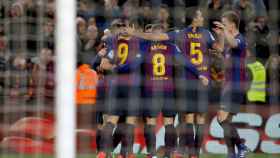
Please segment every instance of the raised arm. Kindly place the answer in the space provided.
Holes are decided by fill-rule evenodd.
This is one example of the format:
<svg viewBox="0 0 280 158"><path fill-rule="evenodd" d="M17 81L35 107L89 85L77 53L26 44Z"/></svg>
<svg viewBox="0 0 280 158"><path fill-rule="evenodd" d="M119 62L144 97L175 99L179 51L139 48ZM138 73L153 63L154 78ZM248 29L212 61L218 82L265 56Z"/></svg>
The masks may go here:
<svg viewBox="0 0 280 158"><path fill-rule="evenodd" d="M138 31L135 30L134 27L127 27L126 30L126 32L130 35L145 39L146 40L158 41L162 41L169 40L169 37L167 33L146 33Z"/></svg>

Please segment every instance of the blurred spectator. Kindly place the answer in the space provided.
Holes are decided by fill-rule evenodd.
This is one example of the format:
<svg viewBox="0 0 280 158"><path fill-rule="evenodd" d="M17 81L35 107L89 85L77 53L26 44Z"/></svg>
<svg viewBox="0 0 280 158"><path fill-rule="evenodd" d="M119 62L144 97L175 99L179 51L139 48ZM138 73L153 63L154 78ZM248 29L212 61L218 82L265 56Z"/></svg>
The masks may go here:
<svg viewBox="0 0 280 158"><path fill-rule="evenodd" d="M32 70L32 74L30 90L30 95L31 99L37 99L42 100L44 104L53 106L54 102L54 98L55 80L55 72L54 63L55 65L54 59L53 50L50 49L46 47L42 48L38 57L33 58L33 61L34 65Z"/></svg>
<svg viewBox="0 0 280 158"><path fill-rule="evenodd" d="M13 102L17 103L21 103L27 99L28 97L28 89L30 81L30 73L31 67L30 60L27 59L24 54L20 53L18 53L13 57L12 57L10 61L11 65L10 69L9 67L10 73L9 72L10 76L9 75L10 80L9 85L6 87L9 87L9 95L13 101Z"/></svg>
<svg viewBox="0 0 280 158"><path fill-rule="evenodd" d="M211 0L208 5L207 16L206 16L208 19L208 27L209 25L211 29L212 28L213 22L214 21L220 20L220 18L223 12L227 9L225 5L224 4L223 0Z"/></svg>
<svg viewBox="0 0 280 158"><path fill-rule="evenodd" d="M173 27L172 24L172 19L170 15L168 6L166 5L161 5L157 14L157 22L159 22L163 27L165 31L169 30L167 29Z"/></svg>
<svg viewBox="0 0 280 158"><path fill-rule="evenodd" d="M265 66L267 71L268 91L268 96L269 104L275 105L279 105L280 101L280 89L279 85L280 81L280 56L276 54L270 56Z"/></svg>
<svg viewBox="0 0 280 158"><path fill-rule="evenodd" d="M95 17L90 17L88 20L88 26L93 26L91 25L96 26L98 25L96 25L96 21Z"/></svg>
<svg viewBox="0 0 280 158"><path fill-rule="evenodd" d="M256 18L254 22L250 23L248 30L248 45L252 47L255 47L254 53L258 60L260 60L264 65L270 55L270 51L269 47L271 38L270 31L269 26L268 28L267 18L263 16L260 16Z"/></svg>
<svg viewBox="0 0 280 158"><path fill-rule="evenodd" d="M78 39L78 50L82 50L84 47L86 40L86 38L87 24L86 20L81 17L77 17L77 31L78 35L77 33Z"/></svg>
<svg viewBox="0 0 280 158"><path fill-rule="evenodd" d="M105 5L105 12L104 12L106 16L106 19L110 21L111 20L113 19L121 16L121 10L119 6L118 5L118 0L104 0L105 2L104 7ZM125 10L124 8L123 10Z"/></svg>
<svg viewBox="0 0 280 158"><path fill-rule="evenodd" d="M122 9L122 16L130 20L130 21L134 21L135 22L139 20L139 17L138 17L140 9L139 8L139 0L127 0L123 6ZM139 25L138 23L137 25Z"/></svg>
<svg viewBox="0 0 280 158"><path fill-rule="evenodd" d="M253 5L256 12L256 16L267 16L267 14L266 7L264 1L266 0L249 0L252 5ZM238 2L240 0L234 0L234 3Z"/></svg>
<svg viewBox="0 0 280 158"><path fill-rule="evenodd" d="M247 102L252 103L262 104L266 103L266 71L265 67L262 63L258 61L254 53L253 55L250 50L248 50L249 54L249 58L247 59L247 63L246 67L247 71L247 79L248 83L247 88Z"/></svg>
<svg viewBox="0 0 280 158"><path fill-rule="evenodd" d="M154 17L153 16L152 8L150 2L145 1L143 5L142 3L142 7L140 8L139 15L139 22L142 27L143 27L148 24L151 24Z"/></svg>
<svg viewBox="0 0 280 158"><path fill-rule="evenodd" d="M52 47L53 49L54 45L54 36L55 26L54 19L48 18L46 18L43 25L43 30L42 28L43 32L43 37L44 43L46 43L48 47Z"/></svg>
<svg viewBox="0 0 280 158"><path fill-rule="evenodd" d="M45 15L50 18L55 18L55 9L56 9L55 5L55 1L51 1L51 0L46 4L46 8Z"/></svg>
<svg viewBox="0 0 280 158"><path fill-rule="evenodd" d="M92 25L93 26L89 26L87 29L86 36L87 42L85 44L84 50L87 51L94 51L95 48L94 47L97 42L98 30L96 26Z"/></svg>
<svg viewBox="0 0 280 158"><path fill-rule="evenodd" d="M240 31L241 33L245 33L246 30L245 30L247 26L246 25L253 21L256 16L256 11L254 5L249 1L251 0L237 0L239 1L235 1L235 3L233 5L233 9L239 14L240 18Z"/></svg>

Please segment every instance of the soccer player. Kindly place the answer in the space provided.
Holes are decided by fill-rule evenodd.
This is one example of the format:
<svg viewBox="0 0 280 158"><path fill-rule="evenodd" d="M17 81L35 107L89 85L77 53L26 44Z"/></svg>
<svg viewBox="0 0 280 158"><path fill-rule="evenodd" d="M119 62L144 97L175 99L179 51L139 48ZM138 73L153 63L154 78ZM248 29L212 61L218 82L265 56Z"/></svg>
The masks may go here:
<svg viewBox="0 0 280 158"><path fill-rule="evenodd" d="M131 27L126 30L128 34L143 38L148 40L161 41L168 40L172 42L177 44L182 51L187 60L188 60L195 65L202 75L209 77L208 61L207 57L208 49L212 48L218 50L220 53L223 49L223 43L220 43L221 40L216 41L210 32L203 27L204 19L202 15L202 11L198 8L188 8L188 18L190 19L191 25L183 30L175 31L167 33L147 33L137 32ZM185 76L188 81L183 85L186 89L184 98L186 98L186 103L180 106L179 112L181 112L183 116L183 123L181 123L179 130L179 144L180 148L179 151L185 154L185 146L189 146L189 157L198 157L200 149L202 144L204 132L205 116L208 109L207 87L202 85L192 73L185 72ZM193 127L196 123L195 130L193 130Z"/></svg>
<svg viewBox="0 0 280 158"><path fill-rule="evenodd" d="M148 152L151 157L155 155L156 151L156 133L155 135L156 118L161 111L164 117L165 131L165 156L170 157L172 153L175 149L177 145L177 136L176 131L174 125L174 118L177 112L176 111L174 97L174 66L175 62L184 66L186 70L201 80L203 84L208 85L208 80L206 76L200 75L196 67L187 60L184 57L177 46L167 41L161 42L156 42L150 41L140 48L140 54L137 55L137 59L133 63L121 65L113 69L118 72L122 72L134 71L141 66L141 62L143 65L143 91L142 95L144 99L143 104L143 115L146 119L146 124L144 130L145 138ZM155 24L152 28L152 32L163 32L163 26Z"/></svg>
<svg viewBox="0 0 280 158"><path fill-rule="evenodd" d="M240 111L240 106L243 100L243 94L245 85L246 77L245 71L246 67L245 65L246 51L246 45L245 38L239 32L239 17L236 13L232 11L228 11L223 14L220 22L215 22L216 27L215 32L223 36L226 44L224 53L225 59L225 82L223 87L221 108L218 112L218 120L220 124L224 131L224 137L226 144L228 148L228 158L244 158L249 150L243 143L240 138L236 128L232 122L232 116ZM238 152L236 155L235 151L235 146L237 146Z"/></svg>
<svg viewBox="0 0 280 158"><path fill-rule="evenodd" d="M121 142L122 144L120 156L125 157L133 157L134 131L135 124L140 111L139 107L139 103L138 99L140 95L140 80L137 72L132 72L134 73L113 74L109 88L109 100L108 117L106 121L105 125L102 129L100 136L100 151L97 157L102 157L102 155L105 155L112 151L113 147L113 143L112 141L115 133L114 130L117 126L121 131ZM130 36L125 35L123 31L127 25L126 21L119 20L116 24L119 28L120 32L114 32L114 35L106 39L106 46L108 51L107 55L106 60L102 60L101 64L108 63L112 64L121 65L128 63L136 58L139 48L141 44L141 39ZM118 124L120 117L125 117L125 124Z"/></svg>

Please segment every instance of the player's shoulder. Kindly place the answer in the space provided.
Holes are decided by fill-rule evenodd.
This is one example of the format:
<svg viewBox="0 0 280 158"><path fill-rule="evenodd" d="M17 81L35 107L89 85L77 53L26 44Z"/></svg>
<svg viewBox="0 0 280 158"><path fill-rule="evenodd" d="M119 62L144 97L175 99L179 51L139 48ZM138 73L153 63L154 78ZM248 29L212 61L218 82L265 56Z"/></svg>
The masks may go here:
<svg viewBox="0 0 280 158"><path fill-rule="evenodd" d="M235 38L238 40L242 41L240 42L245 42L245 38L240 32Z"/></svg>

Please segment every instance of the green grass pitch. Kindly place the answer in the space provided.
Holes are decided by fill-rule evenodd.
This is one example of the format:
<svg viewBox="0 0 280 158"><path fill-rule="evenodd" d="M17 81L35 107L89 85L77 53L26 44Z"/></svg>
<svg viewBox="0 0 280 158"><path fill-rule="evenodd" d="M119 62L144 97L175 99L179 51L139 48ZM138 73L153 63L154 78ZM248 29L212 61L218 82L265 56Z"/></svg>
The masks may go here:
<svg viewBox="0 0 280 158"><path fill-rule="evenodd" d="M13 154L0 154L0 158L55 158L54 156L50 155L31 155ZM280 158L280 154L252 154L254 153L247 155L247 158ZM226 158L226 155L216 154L205 154L200 158ZM93 158L97 157L93 154L80 154L82 155L78 155L77 158ZM137 158L145 158L145 156L138 153Z"/></svg>

